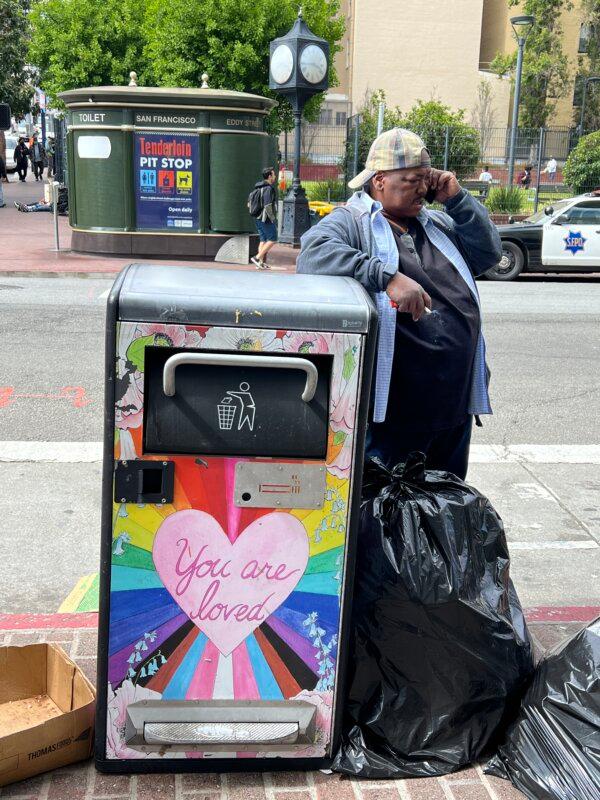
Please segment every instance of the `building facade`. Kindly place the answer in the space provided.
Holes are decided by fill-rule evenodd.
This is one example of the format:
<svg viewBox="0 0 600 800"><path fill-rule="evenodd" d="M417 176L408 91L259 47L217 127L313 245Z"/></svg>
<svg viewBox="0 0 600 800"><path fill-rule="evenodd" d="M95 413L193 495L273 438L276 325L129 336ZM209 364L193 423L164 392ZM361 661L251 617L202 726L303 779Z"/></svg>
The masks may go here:
<svg viewBox="0 0 600 800"><path fill-rule="evenodd" d="M508 7L508 0L441 0L425 3L421 0L341 0L341 12L346 20L346 33L335 62L339 83L326 98L321 124L334 124L342 118L335 111L345 110L355 114L361 106L367 93L383 88L389 104L407 111L418 100L438 99L454 109L463 108L469 114L475 106L479 82L487 80L492 88L495 125L509 126L511 114L511 82L490 72L491 63L497 52L508 53L515 51L516 45L509 19L519 13L519 7ZM569 60L574 86L582 38L582 14L580 0L575 0L573 9L562 13L563 49ZM570 126L573 120L573 92L558 100L552 126Z"/></svg>

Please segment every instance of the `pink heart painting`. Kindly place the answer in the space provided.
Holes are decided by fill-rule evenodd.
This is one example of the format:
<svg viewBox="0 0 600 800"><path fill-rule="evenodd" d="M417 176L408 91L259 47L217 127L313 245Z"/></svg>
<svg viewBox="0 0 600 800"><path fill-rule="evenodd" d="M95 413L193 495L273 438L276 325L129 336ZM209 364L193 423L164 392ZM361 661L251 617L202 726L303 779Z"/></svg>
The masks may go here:
<svg viewBox="0 0 600 800"><path fill-rule="evenodd" d="M289 513L273 512L254 520L232 544L213 515L197 510L181 510L168 517L160 526L155 536L153 547L153 561L162 582L184 612L213 643L223 655L228 655L281 605L303 576L309 558L309 546L307 534L301 522Z"/></svg>

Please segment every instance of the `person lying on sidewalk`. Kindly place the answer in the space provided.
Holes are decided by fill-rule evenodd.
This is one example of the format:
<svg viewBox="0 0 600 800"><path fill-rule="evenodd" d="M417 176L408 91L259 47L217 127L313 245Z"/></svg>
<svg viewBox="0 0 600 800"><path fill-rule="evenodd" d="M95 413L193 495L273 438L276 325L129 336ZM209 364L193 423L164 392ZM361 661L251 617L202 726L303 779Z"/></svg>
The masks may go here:
<svg viewBox="0 0 600 800"><path fill-rule="evenodd" d="M26 204L15 201L14 205L17 210L25 213L36 212L53 212L53 207L52 203L47 203L44 199L36 203ZM59 193L57 206L59 215L67 215L68 211L68 190L64 187L59 188Z"/></svg>
<svg viewBox="0 0 600 800"><path fill-rule="evenodd" d="M428 468L449 471L464 479L467 471L473 417L492 413L488 391L488 377L478 292L474 278L501 261L501 242L484 206L460 186L453 172L433 169L425 143L413 132L395 127L376 138L370 149L365 169L348 184L356 191L345 206L336 209L302 236L296 272L347 276L356 279L371 293L379 311L379 338L372 415L367 434L366 457L378 456L389 468L406 459L411 450L425 452ZM444 205L444 212L426 208L425 198Z"/></svg>

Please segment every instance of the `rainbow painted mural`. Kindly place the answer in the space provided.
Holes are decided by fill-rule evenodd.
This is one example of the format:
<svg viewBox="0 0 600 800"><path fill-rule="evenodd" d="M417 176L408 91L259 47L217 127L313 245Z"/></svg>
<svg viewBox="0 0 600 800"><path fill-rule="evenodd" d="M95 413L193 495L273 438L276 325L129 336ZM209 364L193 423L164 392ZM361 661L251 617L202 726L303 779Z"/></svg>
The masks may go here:
<svg viewBox="0 0 600 800"><path fill-rule="evenodd" d="M201 758L216 754L170 750L148 753L126 746L125 725L128 705L143 700L303 700L316 706L317 736L313 745L283 753L238 753L245 756L323 757L329 753L340 628L340 599L344 582L349 502L362 343L364 338L357 334L283 331L120 322L117 331L115 428L115 460L163 459L143 453L144 379L144 348L161 346L199 350L308 353L332 355L325 500L322 509L310 510L237 507L233 499L235 466L242 459L227 457L167 456L176 465L173 503L159 505L113 504L109 609L106 759Z"/></svg>

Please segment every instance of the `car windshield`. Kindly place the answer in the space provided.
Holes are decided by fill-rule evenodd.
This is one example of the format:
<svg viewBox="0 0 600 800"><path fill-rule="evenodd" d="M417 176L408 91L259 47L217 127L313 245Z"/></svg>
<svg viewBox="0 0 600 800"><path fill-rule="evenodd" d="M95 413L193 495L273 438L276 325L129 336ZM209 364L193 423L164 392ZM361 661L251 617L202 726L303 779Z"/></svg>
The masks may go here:
<svg viewBox="0 0 600 800"><path fill-rule="evenodd" d="M530 224L539 222L547 218L547 216L543 208L540 210L522 221ZM563 210L571 203L571 199L568 200L561 200L554 203L553 202L551 206L554 210L556 212Z"/></svg>

